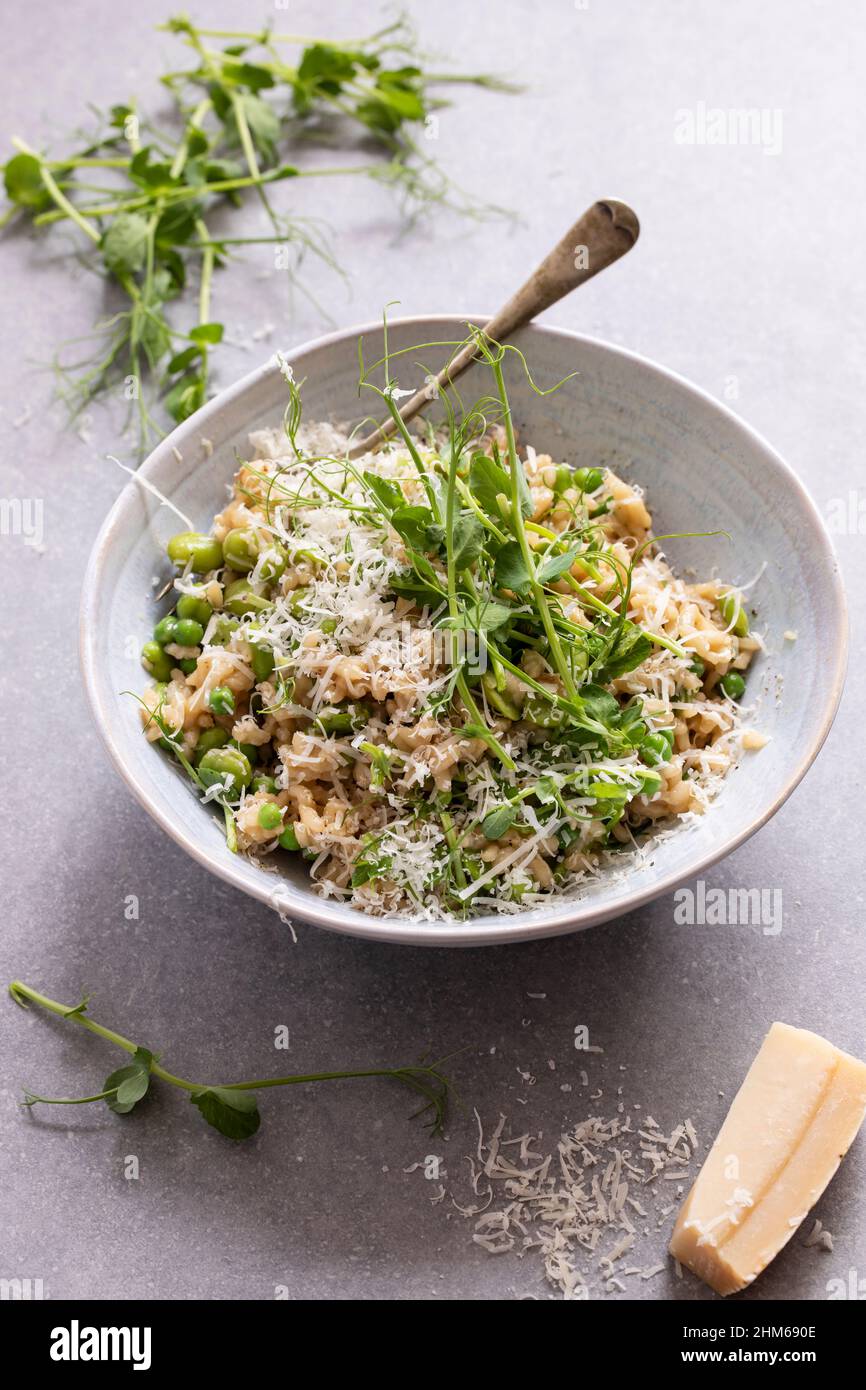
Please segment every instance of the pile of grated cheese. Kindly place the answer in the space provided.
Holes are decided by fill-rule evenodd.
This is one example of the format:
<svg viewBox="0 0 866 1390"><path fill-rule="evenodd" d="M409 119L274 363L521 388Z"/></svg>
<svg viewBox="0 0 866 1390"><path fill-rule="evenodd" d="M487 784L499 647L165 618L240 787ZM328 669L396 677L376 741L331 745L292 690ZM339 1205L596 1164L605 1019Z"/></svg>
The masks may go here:
<svg viewBox="0 0 866 1390"><path fill-rule="evenodd" d="M698 1148L698 1136L688 1118L666 1133L650 1115L635 1121L632 1115L621 1113L611 1119L592 1115L561 1134L553 1152L541 1152L542 1134L504 1138L508 1121L503 1114L487 1138L477 1111L478 1137L475 1155L468 1156L472 1200L461 1205L451 1193L452 1203L473 1226L472 1240L491 1255L536 1256L548 1281L565 1301L583 1301L595 1296L628 1292L629 1280L649 1280L668 1268L668 1260L648 1264L639 1262L640 1246L661 1228L679 1206L691 1180L690 1166Z"/></svg>

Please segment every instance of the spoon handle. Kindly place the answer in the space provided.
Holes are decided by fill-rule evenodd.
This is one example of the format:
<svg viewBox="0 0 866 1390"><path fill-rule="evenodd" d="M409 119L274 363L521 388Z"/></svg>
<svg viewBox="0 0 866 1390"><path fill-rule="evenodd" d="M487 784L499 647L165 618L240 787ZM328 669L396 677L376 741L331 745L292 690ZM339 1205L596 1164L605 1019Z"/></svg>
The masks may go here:
<svg viewBox="0 0 866 1390"><path fill-rule="evenodd" d="M594 203L567 232L526 281L483 328L488 338L502 342L543 311L627 253L639 237L639 221L632 209L620 200L606 199ZM408 423L435 397L437 390L450 384L468 367L475 357L475 347L470 342L439 373L435 382L414 394L400 409L400 417ZM388 419L364 439L355 443L348 453L351 458L373 451L392 435L397 427L393 419Z"/></svg>

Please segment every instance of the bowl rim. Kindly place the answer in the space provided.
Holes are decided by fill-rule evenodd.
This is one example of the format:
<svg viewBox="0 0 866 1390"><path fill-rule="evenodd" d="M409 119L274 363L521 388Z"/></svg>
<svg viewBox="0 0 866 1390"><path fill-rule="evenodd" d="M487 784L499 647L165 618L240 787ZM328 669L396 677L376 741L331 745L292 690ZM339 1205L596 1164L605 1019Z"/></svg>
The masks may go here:
<svg viewBox="0 0 866 1390"><path fill-rule="evenodd" d="M261 883L248 880L235 863L217 863L178 820L138 785L122 756L97 659L94 617L108 555L115 541L114 533L136 485L133 479L122 489L103 521L91 551L82 584L79 618L79 657L88 701L101 741L117 772L152 819L202 867L281 914L346 936L400 945L473 946L526 942L576 932L636 910L698 876L738 848L769 821L798 786L823 746L838 710L846 675L848 644L847 599L834 546L814 499L791 467L759 432L713 395L675 371L620 345L563 327L533 322L524 330L576 342L600 354L630 361L726 418L781 473L810 518L824 551L823 558L833 592L835 619L832 647L825 655L833 670L820 721L811 741L771 802L748 822L684 868L675 868L645 887L627 888L602 905L578 898L539 912L536 924L505 915L482 926L478 920L459 923L367 916L334 900L304 894L281 877L261 871ZM275 354L218 394L157 444L137 470L144 478L165 453L207 433L207 423L279 370ZM381 319L318 335L281 354L289 364L306 354L383 330ZM408 315L388 320L389 329L411 325L485 323L490 315L432 313Z"/></svg>

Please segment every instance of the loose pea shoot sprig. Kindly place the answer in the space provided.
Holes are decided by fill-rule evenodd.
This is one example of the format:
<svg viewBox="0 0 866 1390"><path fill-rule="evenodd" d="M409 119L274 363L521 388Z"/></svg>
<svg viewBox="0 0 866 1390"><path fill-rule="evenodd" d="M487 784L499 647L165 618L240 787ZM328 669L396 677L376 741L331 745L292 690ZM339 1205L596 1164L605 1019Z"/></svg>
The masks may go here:
<svg viewBox="0 0 866 1390"><path fill-rule="evenodd" d="M293 277L306 250L335 265L324 226L287 212L273 200L276 186L292 180L361 175L394 187L409 217L437 203L476 216L484 210L451 184L417 141L444 101L433 88L460 82L503 92L515 88L487 74L450 74L428 70L410 25L403 18L364 39L341 43L271 31L224 31L198 26L182 15L161 25L189 49L192 64L165 73L161 79L174 104L171 119L158 127L130 103L114 105L79 149L54 159L14 136L15 153L2 168L8 206L0 215L0 226L19 216L39 228L70 224L84 240L85 262L121 290L127 304L96 327L89 350L79 359L61 351L55 362L62 395L76 416L96 395L117 384L136 406L140 450L160 431L153 410L156 396L174 421L184 420L203 404L209 391L210 356L224 338L224 326L212 316L212 276L243 248L270 244L279 248ZM361 140L374 161L301 167L298 160L309 147L340 141L356 148ZM234 234L229 214L251 195L258 201L266 221L251 234ZM196 299L196 318L183 327L170 305Z"/></svg>
<svg viewBox="0 0 866 1390"><path fill-rule="evenodd" d="M131 1055L132 1061L109 1074L99 1091L83 1097L67 1098L46 1097L28 1090L24 1096L24 1105L82 1105L103 1102L116 1114L127 1114L146 1097L154 1078L188 1093L192 1102L210 1125L227 1137L236 1140L249 1138L258 1131L261 1119L254 1092L272 1088L345 1079L387 1078L398 1082L419 1097L422 1105L414 1114L424 1116L433 1134L441 1133L446 1117L451 1083L441 1069L447 1058L429 1063L420 1062L403 1067L341 1070L218 1084L192 1082L164 1069L156 1053L89 1018L87 997L74 1006L65 1006L17 980L8 986L12 999L24 1009L35 1003L53 1014L80 1026Z"/></svg>

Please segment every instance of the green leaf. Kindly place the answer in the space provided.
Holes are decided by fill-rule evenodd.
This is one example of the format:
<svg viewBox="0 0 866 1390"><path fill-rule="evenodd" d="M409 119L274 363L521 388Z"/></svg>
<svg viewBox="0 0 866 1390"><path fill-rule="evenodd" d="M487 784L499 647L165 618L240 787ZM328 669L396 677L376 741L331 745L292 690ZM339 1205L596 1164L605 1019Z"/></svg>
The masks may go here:
<svg viewBox="0 0 866 1390"><path fill-rule="evenodd" d="M597 674L598 683L606 683L632 670L639 665L652 653L653 643L635 624L626 621L604 662L602 669Z"/></svg>
<svg viewBox="0 0 866 1390"><path fill-rule="evenodd" d="M510 829L517 817L517 808L512 805L504 805L494 809L485 816L481 825L482 832L487 840L497 840Z"/></svg>
<svg viewBox="0 0 866 1390"><path fill-rule="evenodd" d="M184 135L186 143L188 158L196 158L207 151L209 143L207 136L203 130L191 122L187 125Z"/></svg>
<svg viewBox="0 0 866 1390"><path fill-rule="evenodd" d="M479 558L483 550L484 536L484 529L474 514L466 512L459 515L453 531L452 552L455 569L459 572L472 566Z"/></svg>
<svg viewBox="0 0 866 1390"><path fill-rule="evenodd" d="M496 522L501 522L502 516L496 498L501 494L510 495L510 481L507 473L493 458L484 453L478 452L473 455L470 465L469 476L469 487L484 512Z"/></svg>
<svg viewBox="0 0 866 1390"><path fill-rule="evenodd" d="M118 277L135 273L142 269L146 260L149 230L148 220L141 213L120 213L116 216L102 238L101 245L104 260L108 269Z"/></svg>
<svg viewBox="0 0 866 1390"><path fill-rule="evenodd" d="M494 602L488 602L473 609L471 614L476 630L482 632L497 632L509 624L514 616L514 610L510 607Z"/></svg>
<svg viewBox="0 0 866 1390"><path fill-rule="evenodd" d="M403 760L395 750L389 750L369 741L364 741L359 746L360 751L365 753L371 760L371 787L375 789L381 789L392 774L392 763L396 762L402 766Z"/></svg>
<svg viewBox="0 0 866 1390"><path fill-rule="evenodd" d="M190 330L189 337L196 343L216 344L222 341L224 330L223 324L218 322L210 322L196 325Z"/></svg>
<svg viewBox="0 0 866 1390"><path fill-rule="evenodd" d="M272 74L267 68L248 63L224 61L222 67L222 76L237 86L245 87L254 92L274 86L274 79Z"/></svg>
<svg viewBox="0 0 866 1390"><path fill-rule="evenodd" d="M524 519L531 517L534 509L528 484L525 471L520 461L518 459L516 470L518 490L521 511Z"/></svg>
<svg viewBox="0 0 866 1390"><path fill-rule="evenodd" d="M136 1071L120 1083L117 1090L115 1101L115 1108L122 1106L130 1109L146 1094L149 1084L149 1075L142 1071Z"/></svg>
<svg viewBox="0 0 866 1390"><path fill-rule="evenodd" d="M295 102L300 109L306 109L319 92L333 97L339 95L343 85L353 77L355 70L355 56L350 52L326 43L313 43L304 50L297 72Z"/></svg>
<svg viewBox="0 0 866 1390"><path fill-rule="evenodd" d="M261 1120L255 1096L249 1091L213 1087L194 1093L190 1101L197 1106L207 1122L225 1136L234 1140L241 1140L251 1137L259 1128Z"/></svg>
<svg viewBox="0 0 866 1390"><path fill-rule="evenodd" d="M177 185L178 179L172 175L170 164L158 158L152 162L153 148L146 146L135 153L129 164L129 176L142 188L149 190Z"/></svg>
<svg viewBox="0 0 866 1390"><path fill-rule="evenodd" d="M202 210L199 203L183 202L168 208L159 219L156 226L155 239L157 247L162 248L177 245L185 245L198 233L196 224Z"/></svg>
<svg viewBox="0 0 866 1390"><path fill-rule="evenodd" d="M122 131L123 131L130 116L134 114L133 108L128 105L122 104L116 104L109 108L109 116L111 125Z"/></svg>
<svg viewBox="0 0 866 1390"><path fill-rule="evenodd" d="M19 206L37 210L50 203L51 199L42 181L40 161L34 155L19 153L11 158L4 166L4 185L6 193L10 200Z"/></svg>
<svg viewBox="0 0 866 1390"><path fill-rule="evenodd" d="M172 247L157 243L155 247L155 256L158 263L165 268L169 275L173 291L180 292L186 285L186 268L180 253Z"/></svg>
<svg viewBox="0 0 866 1390"><path fill-rule="evenodd" d="M483 632L496 632L508 624L514 616L514 610L506 605L494 602L482 602L468 606L454 617L445 617L438 625L453 630Z"/></svg>
<svg viewBox="0 0 866 1390"><path fill-rule="evenodd" d="M131 1063L110 1074L104 1083L103 1090L116 1090L116 1094L105 1101L108 1106L114 1113L122 1114L129 1113L148 1091L150 1080L150 1071L154 1059L152 1053L144 1048L137 1048Z"/></svg>
<svg viewBox="0 0 866 1390"><path fill-rule="evenodd" d="M185 370L189 365L200 357L201 353L200 349L196 344L192 344L171 358L166 369L169 374L173 374Z"/></svg>
<svg viewBox="0 0 866 1390"><path fill-rule="evenodd" d="M361 886L374 879L385 876L392 867L392 859L388 854L376 855L375 850L372 846L369 851L364 851L356 858L353 868L351 882L353 887Z"/></svg>
<svg viewBox="0 0 866 1390"><path fill-rule="evenodd" d="M518 541L512 541L503 546L496 555L494 570L496 582L500 587L509 589L518 594L523 594L529 589L530 579Z"/></svg>
<svg viewBox="0 0 866 1390"><path fill-rule="evenodd" d="M560 555L549 555L538 568L537 575L539 582L548 584L571 569L581 550L580 546L576 545Z"/></svg>
<svg viewBox="0 0 866 1390"><path fill-rule="evenodd" d="M538 780L533 789L533 794L540 803L544 805L556 800L558 796L559 786L554 777L546 776Z"/></svg>
<svg viewBox="0 0 866 1390"><path fill-rule="evenodd" d="M203 164L202 173L206 182L226 182L242 177L244 172L242 164L235 160L224 158L210 158Z"/></svg>
<svg viewBox="0 0 866 1390"><path fill-rule="evenodd" d="M390 516L390 523L406 543L413 549L421 552L437 550L444 536L443 530L433 519L433 512L424 506L404 504L396 509Z"/></svg>
<svg viewBox="0 0 866 1390"><path fill-rule="evenodd" d="M195 373L189 373L178 380L165 397L165 406L169 414L179 423L191 416L204 403L205 384L203 379Z"/></svg>
<svg viewBox="0 0 866 1390"><path fill-rule="evenodd" d="M591 683L581 687L579 693L586 712L592 718L608 727L614 727L618 722L621 713L619 704L614 696L599 686Z"/></svg>
<svg viewBox="0 0 866 1390"><path fill-rule="evenodd" d="M395 483L368 470L364 470L364 481L388 514L397 509L406 505L406 499L400 487Z"/></svg>

